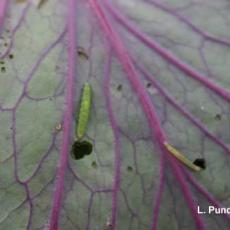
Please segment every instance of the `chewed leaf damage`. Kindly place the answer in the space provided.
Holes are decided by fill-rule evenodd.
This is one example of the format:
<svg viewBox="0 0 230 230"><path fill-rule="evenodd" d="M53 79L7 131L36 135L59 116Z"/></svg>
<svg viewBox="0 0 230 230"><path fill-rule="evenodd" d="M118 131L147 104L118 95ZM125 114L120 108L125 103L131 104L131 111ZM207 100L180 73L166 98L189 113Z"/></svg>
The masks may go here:
<svg viewBox="0 0 230 230"><path fill-rule="evenodd" d="M181 228L204 230L229 230L230 218L226 212L214 213L214 206L218 211L229 207L230 182L229 184L230 130L229 90L230 54L229 8L226 0L212 1L171 1L141 0L123 1L90 0L86 1L74 0L61 1L27 0L0 0L0 195L0 229L46 229L52 230L101 229L121 230L126 229L137 230L174 230ZM207 212L201 215L198 210ZM213 212L208 214L210 206Z"/></svg>

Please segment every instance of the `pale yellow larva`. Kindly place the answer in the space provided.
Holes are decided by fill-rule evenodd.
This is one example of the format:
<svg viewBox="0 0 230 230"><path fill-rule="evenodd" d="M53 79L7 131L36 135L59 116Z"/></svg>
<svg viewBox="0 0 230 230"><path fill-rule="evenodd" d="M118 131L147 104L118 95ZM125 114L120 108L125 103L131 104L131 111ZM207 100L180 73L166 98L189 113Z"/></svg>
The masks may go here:
<svg viewBox="0 0 230 230"><path fill-rule="evenodd" d="M164 144L166 148L169 152L170 153L179 160L185 165L194 171L198 171L197 172L202 170L202 168L196 165L188 159L181 153L175 148L171 145L169 143L165 142Z"/></svg>

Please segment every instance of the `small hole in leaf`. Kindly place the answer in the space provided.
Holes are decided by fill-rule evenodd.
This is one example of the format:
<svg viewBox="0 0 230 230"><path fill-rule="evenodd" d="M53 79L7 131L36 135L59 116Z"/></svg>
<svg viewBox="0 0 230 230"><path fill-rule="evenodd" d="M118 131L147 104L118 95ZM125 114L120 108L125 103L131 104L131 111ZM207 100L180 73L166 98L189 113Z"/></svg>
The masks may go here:
<svg viewBox="0 0 230 230"><path fill-rule="evenodd" d="M149 81L146 85L147 88L150 88L152 85L151 81L150 83Z"/></svg>
<svg viewBox="0 0 230 230"><path fill-rule="evenodd" d="M80 58L80 59L84 60L88 60L89 58L89 57L84 48L82 47L78 47L77 50L78 55Z"/></svg>
<svg viewBox="0 0 230 230"><path fill-rule="evenodd" d="M92 153L93 148L92 143L91 143L88 141L75 141L73 145L72 146L71 152L71 156L76 160L82 159L84 156L89 155Z"/></svg>
<svg viewBox="0 0 230 230"><path fill-rule="evenodd" d="M221 114L216 114L215 116L215 120L220 121L222 118Z"/></svg>
<svg viewBox="0 0 230 230"><path fill-rule="evenodd" d="M133 170L134 169L130 166L127 166L127 170L128 172L132 172Z"/></svg>
<svg viewBox="0 0 230 230"><path fill-rule="evenodd" d="M193 164L196 164L194 165L201 167L199 168L205 169L206 167L206 163L205 159L201 158L198 158L194 160Z"/></svg>
<svg viewBox="0 0 230 230"><path fill-rule="evenodd" d="M3 65L6 63L4 61L0 61L0 64Z"/></svg>
<svg viewBox="0 0 230 230"><path fill-rule="evenodd" d="M117 87L118 92L119 91L122 91L122 85L120 83Z"/></svg>
<svg viewBox="0 0 230 230"><path fill-rule="evenodd" d="M12 59L14 58L14 55L13 54L9 54L9 58Z"/></svg>
<svg viewBox="0 0 230 230"><path fill-rule="evenodd" d="M1 73L5 73L6 72L6 68L4 67L5 66L1 67Z"/></svg>

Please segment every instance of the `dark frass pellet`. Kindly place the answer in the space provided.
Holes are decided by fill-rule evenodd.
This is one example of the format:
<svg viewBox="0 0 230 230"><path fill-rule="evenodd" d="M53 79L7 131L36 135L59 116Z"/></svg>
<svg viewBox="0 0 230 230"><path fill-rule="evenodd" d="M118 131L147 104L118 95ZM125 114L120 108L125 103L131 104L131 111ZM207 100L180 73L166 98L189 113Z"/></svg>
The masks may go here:
<svg viewBox="0 0 230 230"><path fill-rule="evenodd" d="M203 169L207 168L206 167L206 163L205 159L201 158L198 158L194 160L193 164L197 165L198 166Z"/></svg>
<svg viewBox="0 0 230 230"><path fill-rule="evenodd" d="M128 172L132 172L133 170L132 166L127 166L127 170Z"/></svg>
<svg viewBox="0 0 230 230"><path fill-rule="evenodd" d="M5 66L1 67L1 73L5 73L6 72L6 68L4 67Z"/></svg>
<svg viewBox="0 0 230 230"><path fill-rule="evenodd" d="M72 146L71 152L71 156L76 160L82 159L84 156L89 155L92 153L93 147L91 142L87 141L75 141Z"/></svg>
<svg viewBox="0 0 230 230"><path fill-rule="evenodd" d="M123 88L121 84L120 83L117 87L117 91L122 91L122 87Z"/></svg>
<svg viewBox="0 0 230 230"><path fill-rule="evenodd" d="M14 58L14 55L13 54L9 54L9 58L12 59Z"/></svg>
<svg viewBox="0 0 230 230"><path fill-rule="evenodd" d="M215 116L215 120L220 121L222 118L221 114L216 114Z"/></svg>

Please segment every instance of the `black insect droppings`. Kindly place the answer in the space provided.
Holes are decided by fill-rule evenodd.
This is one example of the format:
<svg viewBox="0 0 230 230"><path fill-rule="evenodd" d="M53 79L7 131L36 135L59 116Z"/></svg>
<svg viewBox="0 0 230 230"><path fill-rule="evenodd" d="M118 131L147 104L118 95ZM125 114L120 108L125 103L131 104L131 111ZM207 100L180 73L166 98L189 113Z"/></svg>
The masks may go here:
<svg viewBox="0 0 230 230"><path fill-rule="evenodd" d="M13 54L9 54L9 58L12 59L14 58L14 55Z"/></svg>
<svg viewBox="0 0 230 230"><path fill-rule="evenodd" d="M88 60L89 58L89 57L84 48L82 47L78 47L77 50L78 56L83 60Z"/></svg>
<svg viewBox="0 0 230 230"><path fill-rule="evenodd" d="M88 141L75 141L73 145L72 146L71 152L71 156L76 160L82 159L84 156L89 155L92 153L93 148L92 143L91 143Z"/></svg>
<svg viewBox="0 0 230 230"><path fill-rule="evenodd" d="M198 158L194 160L193 164L196 164L194 165L201 167L199 168L205 169L206 167L206 162L204 158Z"/></svg>
<svg viewBox="0 0 230 230"><path fill-rule="evenodd" d="M149 81L146 85L147 88L150 88L152 85L151 81L150 83Z"/></svg>
<svg viewBox="0 0 230 230"><path fill-rule="evenodd" d="M118 92L119 91L122 91L122 85L120 83L117 87Z"/></svg>
<svg viewBox="0 0 230 230"><path fill-rule="evenodd" d="M127 170L128 172L132 172L133 170L134 169L130 166L127 166Z"/></svg>
<svg viewBox="0 0 230 230"><path fill-rule="evenodd" d="M3 65L1 68L1 73L5 73L6 71L6 69Z"/></svg>
<svg viewBox="0 0 230 230"><path fill-rule="evenodd" d="M216 114L215 116L215 120L220 121L222 118L221 114Z"/></svg>

